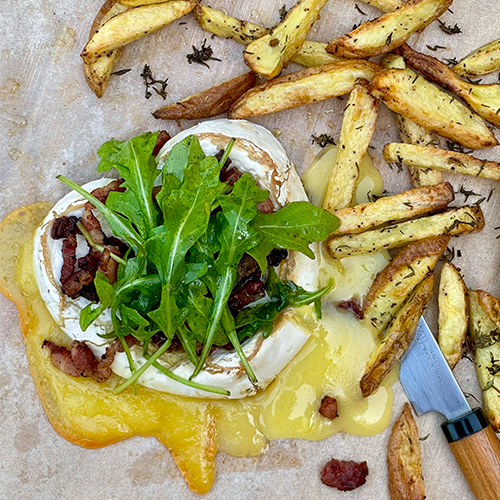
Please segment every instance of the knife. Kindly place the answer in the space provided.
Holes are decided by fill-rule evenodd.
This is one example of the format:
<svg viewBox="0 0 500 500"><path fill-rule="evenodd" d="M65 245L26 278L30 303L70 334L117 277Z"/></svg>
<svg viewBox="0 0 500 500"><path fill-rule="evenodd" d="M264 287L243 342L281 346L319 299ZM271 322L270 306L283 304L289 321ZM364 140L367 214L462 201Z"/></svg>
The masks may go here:
<svg viewBox="0 0 500 500"><path fill-rule="evenodd" d="M481 408L471 409L461 389L424 318L420 318L412 344L401 361L400 380L417 415L436 410L448 419L441 426L453 453L477 500L500 500L500 444L493 429L487 422Z"/></svg>

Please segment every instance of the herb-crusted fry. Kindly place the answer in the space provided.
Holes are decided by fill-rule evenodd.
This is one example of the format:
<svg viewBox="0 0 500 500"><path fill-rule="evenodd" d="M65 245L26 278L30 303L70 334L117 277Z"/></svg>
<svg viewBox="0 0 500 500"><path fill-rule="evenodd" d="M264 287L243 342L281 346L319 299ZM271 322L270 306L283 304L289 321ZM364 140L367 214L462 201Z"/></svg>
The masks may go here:
<svg viewBox="0 0 500 500"><path fill-rule="evenodd" d="M384 333L384 338L373 354L361 380L360 385L363 397L367 397L377 390L385 377L404 354L412 342L419 319L422 314L425 307L431 298L434 280L434 276L431 272L415 289L406 302L395 316Z"/></svg>
<svg viewBox="0 0 500 500"><path fill-rule="evenodd" d="M421 458L420 445L418 431L409 403L405 403L403 411L401 415L394 424L389 440L387 458L389 490L391 500L425 500L425 491L421 465Z"/></svg>
<svg viewBox="0 0 500 500"><path fill-rule="evenodd" d="M493 84L485 85L473 84L460 79L452 69L434 57L416 52L408 46L404 45L397 50L405 59L408 64L422 73L426 76L450 91L465 101L476 113L495 125L500 127L500 84Z"/></svg>
<svg viewBox="0 0 500 500"><path fill-rule="evenodd" d="M244 45L247 45L261 37L269 30L256 24L238 19L227 15L222 11L203 5L197 5L194 11L194 16L202 28L209 32L221 37L230 38ZM301 48L292 58L292 62L308 67L312 67L335 62L343 60L342 58L336 57L326 52L326 44L322 43L305 40Z"/></svg>
<svg viewBox="0 0 500 500"><path fill-rule="evenodd" d="M362 313L364 317L376 328L380 335L412 292L415 287L435 265L445 251L451 236L441 236L423 240L414 243L401 250L395 257L376 277L364 299Z"/></svg>
<svg viewBox="0 0 500 500"><path fill-rule="evenodd" d="M452 209L445 212L367 231L359 234L346 235L338 237L330 236L327 242L327 252L334 258L341 258L349 256L368 254L403 246L412 242L435 236L444 235L456 236L479 231L484 227L484 216L479 206L466 206Z"/></svg>
<svg viewBox="0 0 500 500"><path fill-rule="evenodd" d="M500 39L491 42L472 52L460 61L452 68L456 73L460 75L481 76L500 69Z"/></svg>
<svg viewBox="0 0 500 500"><path fill-rule="evenodd" d="M459 271L452 263L446 262L443 266L441 273L438 298L439 310L439 328L438 343L449 365L453 369L462 356L468 327L468 309L467 288Z"/></svg>
<svg viewBox="0 0 500 500"><path fill-rule="evenodd" d="M373 135L378 114L379 102L369 94L364 83L357 83L351 92L343 117L338 148L334 165L330 174L323 203L323 208L332 212L339 208L342 208L350 204L354 193L359 172L359 165L363 159L370 144Z"/></svg>
<svg viewBox="0 0 500 500"><path fill-rule="evenodd" d="M370 83L371 92L376 97L383 100L391 110L413 121L427 129L462 145L469 148L478 149L497 145L498 142L481 117L476 115L455 99L421 76L408 69L389 69L377 74Z"/></svg>
<svg viewBox="0 0 500 500"><path fill-rule="evenodd" d="M178 102L171 104L154 111L153 116L158 119L180 120L181 119L195 119L206 118L216 116L227 111L236 100L244 93L255 85L256 75L252 72L248 72L216 86L204 90L196 94L190 96Z"/></svg>
<svg viewBox="0 0 500 500"><path fill-rule="evenodd" d="M107 22L94 34L85 47L81 56L87 64L93 63L106 54L146 35L160 29L193 10L196 4L196 0L172 0L170 1L156 4L144 5L130 9L112 18Z"/></svg>
<svg viewBox="0 0 500 500"><path fill-rule="evenodd" d="M377 64L367 61L345 61L306 69L283 76L261 85L255 87L247 92L234 104L229 113L229 118L244 118L272 113L296 107L326 99L343 95L350 92L354 87L356 80L361 78L369 80L381 69Z"/></svg>
<svg viewBox="0 0 500 500"><path fill-rule="evenodd" d="M360 233L370 228L390 222L402 221L431 212L445 209L454 199L454 192L452 186L448 183L444 183L434 186L425 186L392 196L383 197L373 202L361 204L354 207L348 207L333 212L340 219L340 227L332 236Z"/></svg>
<svg viewBox="0 0 500 500"><path fill-rule="evenodd" d="M331 41L326 50L335 55L348 58L367 58L390 52L407 41L411 34L416 31L421 30L444 13L451 4L453 0L409 0L394 12L388 13L375 20L366 22L348 34Z"/></svg>
<svg viewBox="0 0 500 500"><path fill-rule="evenodd" d="M481 177L496 180L500 180L500 163L492 161L483 160L467 154L430 147L418 146L409 144L397 143L385 144L383 151L385 160L389 162L402 162L410 166L418 167L424 169L435 169L441 171L453 172L476 177Z"/></svg>
<svg viewBox="0 0 500 500"><path fill-rule="evenodd" d="M367 4L377 8L384 12L392 12L400 7L404 2L404 0L360 0Z"/></svg>
<svg viewBox="0 0 500 500"><path fill-rule="evenodd" d="M278 76L295 54L300 50L311 27L318 17L320 12L328 0L299 0L288 12L285 18L274 28L258 39L252 42L244 52L244 58L247 65L255 72L269 79Z"/></svg>

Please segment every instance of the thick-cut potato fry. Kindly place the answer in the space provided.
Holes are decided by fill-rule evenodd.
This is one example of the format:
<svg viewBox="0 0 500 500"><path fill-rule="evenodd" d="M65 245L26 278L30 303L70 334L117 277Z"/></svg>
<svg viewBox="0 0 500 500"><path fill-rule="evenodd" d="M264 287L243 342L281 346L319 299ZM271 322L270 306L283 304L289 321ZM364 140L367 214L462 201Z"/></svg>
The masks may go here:
<svg viewBox="0 0 500 500"><path fill-rule="evenodd" d="M323 208L332 212L349 205L353 197L359 172L359 165L363 159L370 144L374 132L376 120L378 115L379 101L370 95L364 83L357 83L351 92L343 117L338 147L335 162L329 177L323 204Z"/></svg>
<svg viewBox="0 0 500 500"><path fill-rule="evenodd" d="M261 85L255 87L247 92L234 104L229 113L229 118L245 118L251 116L257 116L272 113L347 94L353 89L357 79L365 79L370 80L381 68L377 64L367 61L345 61L306 69L283 76Z"/></svg>
<svg viewBox="0 0 500 500"><path fill-rule="evenodd" d="M202 28L209 32L221 37L230 38L244 45L248 45L253 41L263 36L269 30L256 24L247 21L243 21L227 15L222 11L203 5L197 5L194 11L194 16ZM336 62L343 60L342 58L336 57L326 52L326 44L306 40L299 51L292 58L291 62L308 67L313 67Z"/></svg>
<svg viewBox="0 0 500 500"><path fill-rule="evenodd" d="M439 237L422 240L409 245L399 252L389 264L381 271L377 275L364 299L362 311L364 318L368 320L380 335L402 306L417 285L435 265L446 249L451 236L439 236Z"/></svg>
<svg viewBox="0 0 500 500"><path fill-rule="evenodd" d="M394 424L389 440L387 457L388 475L389 494L391 500L425 500L425 491L421 465L421 455L418 431L409 403L405 403L403 411L401 415Z"/></svg>
<svg viewBox="0 0 500 500"><path fill-rule="evenodd" d="M226 112L237 99L244 93L255 85L256 75L252 72L248 72L216 86L204 90L175 103L162 107L154 112L153 116L158 119L176 120L185 119L198 119L212 117Z"/></svg>
<svg viewBox="0 0 500 500"><path fill-rule="evenodd" d="M479 159L467 154L430 147L418 146L401 143L391 143L385 145L383 150L384 158L387 162L395 162L402 163L424 169L433 169L496 180L500 180L500 163Z"/></svg>
<svg viewBox="0 0 500 500"><path fill-rule="evenodd" d="M459 75L481 76L500 69L500 39L491 42L479 48L468 55L451 68Z"/></svg>
<svg viewBox="0 0 500 500"><path fill-rule="evenodd" d="M89 64L84 64L83 68L87 83L98 98L101 98L106 89L112 72L117 62L121 55L123 47L113 51L103 58L98 59L95 63ZM110 19L118 14L125 12L129 8L122 5L115 0L106 0L97 14L92 24L89 35L89 41L99 28Z"/></svg>
<svg viewBox="0 0 500 500"><path fill-rule="evenodd" d="M299 0L287 13L285 19L260 38L250 43L244 54L245 62L251 70L270 80L279 75L293 57L301 48L310 29L318 17L327 0Z"/></svg>
<svg viewBox="0 0 500 500"><path fill-rule="evenodd" d="M196 0L171 0L163 3L135 7L113 17L98 30L89 41L82 52L81 56L87 64L93 63L108 53L144 36L160 29L193 10L196 4Z"/></svg>
<svg viewBox="0 0 500 500"><path fill-rule="evenodd" d="M451 97L423 77L408 69L388 69L377 74L370 83L371 92L376 97L383 100L390 109L417 123L427 129L462 145L469 148L476 149L498 145L498 141L480 116L474 114L457 100Z"/></svg>
<svg viewBox="0 0 500 500"><path fill-rule="evenodd" d="M392 12L401 6L404 2L404 0L361 0L366 4L370 5L379 9L384 12Z"/></svg>
<svg viewBox="0 0 500 500"><path fill-rule="evenodd" d="M328 238L326 248L332 258L341 258L349 256L370 254L403 246L412 242L435 236L444 235L456 236L481 231L485 223L482 211L479 206L465 206L452 209L445 212L387 226L378 229L374 229L358 234L351 234L338 237L332 235Z"/></svg>
<svg viewBox="0 0 500 500"><path fill-rule="evenodd" d="M500 372L500 331L497 325L489 316L478 296L479 292L485 297L489 295L488 302L497 302L497 310L500 305L499 301L484 291L471 291L469 293L469 333L474 354L478 382L483 392L483 411L488 421L496 431L500 431L500 380L498 380Z"/></svg>
<svg viewBox="0 0 500 500"><path fill-rule="evenodd" d="M462 356L467 334L468 324L468 309L467 288L459 271L452 263L446 262L443 266L441 274L438 297L439 313L439 328L438 343L449 365L453 369Z"/></svg>
<svg viewBox="0 0 500 500"><path fill-rule="evenodd" d="M432 294L434 279L433 273L429 273L417 286L406 302L400 309L391 322L384 333L384 338L379 345L373 354L361 380L360 385L363 397L367 397L373 393L380 385L385 377L407 350L411 343L420 317Z"/></svg>
<svg viewBox="0 0 500 500"><path fill-rule="evenodd" d="M386 223L406 220L432 212L443 210L454 200L454 189L449 183L443 183L435 186L425 186L395 195L380 198L374 202L362 204L338 210L333 213L340 219L340 226L331 236L338 236L348 234L355 234Z"/></svg>
<svg viewBox="0 0 500 500"><path fill-rule="evenodd" d="M335 55L347 58L367 58L390 52L407 41L413 32L421 30L444 13L452 3L452 0L409 0L394 12L385 14L375 20L366 22L348 34L331 41L326 50Z"/></svg>
<svg viewBox="0 0 500 500"><path fill-rule="evenodd" d="M436 141L432 134L423 127L399 114L395 113L394 114L400 136L403 142L416 145L429 146L436 143ZM417 188L423 186L431 186L439 184L443 182L442 172L431 169L422 169L414 166L408 165L410 177L413 187ZM381 63L384 68L401 69L407 69L403 57L392 54L388 54L384 58Z"/></svg>
<svg viewBox="0 0 500 500"><path fill-rule="evenodd" d="M456 73L445 64L433 57L428 55L419 53L405 44L397 50L405 59L408 64L448 90L452 91L457 96L464 100L475 112L496 126L500 126L500 84L492 84L486 85L472 84L459 78Z"/></svg>

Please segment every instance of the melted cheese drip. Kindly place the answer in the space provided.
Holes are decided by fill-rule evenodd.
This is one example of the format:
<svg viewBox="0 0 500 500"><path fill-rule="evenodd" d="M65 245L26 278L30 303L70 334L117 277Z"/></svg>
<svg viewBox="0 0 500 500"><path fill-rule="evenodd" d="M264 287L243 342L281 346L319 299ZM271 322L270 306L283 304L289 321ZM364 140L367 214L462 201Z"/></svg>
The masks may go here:
<svg viewBox="0 0 500 500"><path fill-rule="evenodd" d="M278 438L300 438L320 440L342 431L351 434L369 436L383 431L389 423L392 405L392 391L390 387L396 376L395 372L386 379L378 391L367 399L360 396L359 381L371 353L376 345L372 333L358 322L350 312L338 310L332 303L340 300L363 295L377 272L385 266L387 260L381 255L344 259L341 263L321 254L321 278L324 283L331 277L335 278L336 287L324 300L323 317L320 321L305 307L302 320L312 331L311 339L265 392L243 400L223 401L195 400L157 392L141 387L137 397L130 390L115 397L109 390L119 382L116 375L100 386L91 380L67 376L52 366L47 351L40 346L45 338L67 344L68 340L55 324L41 299L35 279L33 265L33 232L50 208L49 204L40 203L19 209L5 218L0 227L0 290L17 304L20 314L20 322L32 374L41 399L51 423L59 433L71 441L86 447L103 446L136 434L157 437L173 454L191 489L199 493L208 492L213 481L215 452L224 451L235 456L256 455L264 451L269 441ZM323 418L317 411L324 394L337 397L340 416L332 421ZM368 162L361 183L371 177L375 189L378 177ZM332 163L321 159L312 167L318 171L326 168L322 163ZM306 183L314 197L314 189Z"/></svg>

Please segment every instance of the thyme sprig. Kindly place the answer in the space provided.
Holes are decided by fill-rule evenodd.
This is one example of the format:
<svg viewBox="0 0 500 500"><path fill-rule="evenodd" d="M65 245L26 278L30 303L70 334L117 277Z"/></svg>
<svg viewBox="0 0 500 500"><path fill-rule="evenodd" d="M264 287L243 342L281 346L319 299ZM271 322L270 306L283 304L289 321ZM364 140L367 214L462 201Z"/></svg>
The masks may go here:
<svg viewBox="0 0 500 500"><path fill-rule="evenodd" d="M462 33L462 31L460 27L456 24L453 26L449 26L447 25L442 21L438 19L439 26L442 31L447 34L450 35Z"/></svg>
<svg viewBox="0 0 500 500"><path fill-rule="evenodd" d="M155 79L152 73L150 66L145 63L142 73L139 75L143 78L143 82L146 88L145 91L145 98L148 99L152 96L151 88L159 95L164 99L166 99L167 94L166 90L168 78L163 80L159 79Z"/></svg>
<svg viewBox="0 0 500 500"><path fill-rule="evenodd" d="M206 46L207 39L205 38L199 50L192 44L193 53L186 56L189 64L196 63L203 65L210 69L210 66L205 62L210 60L221 61L221 59L213 57L213 51L210 45Z"/></svg>

